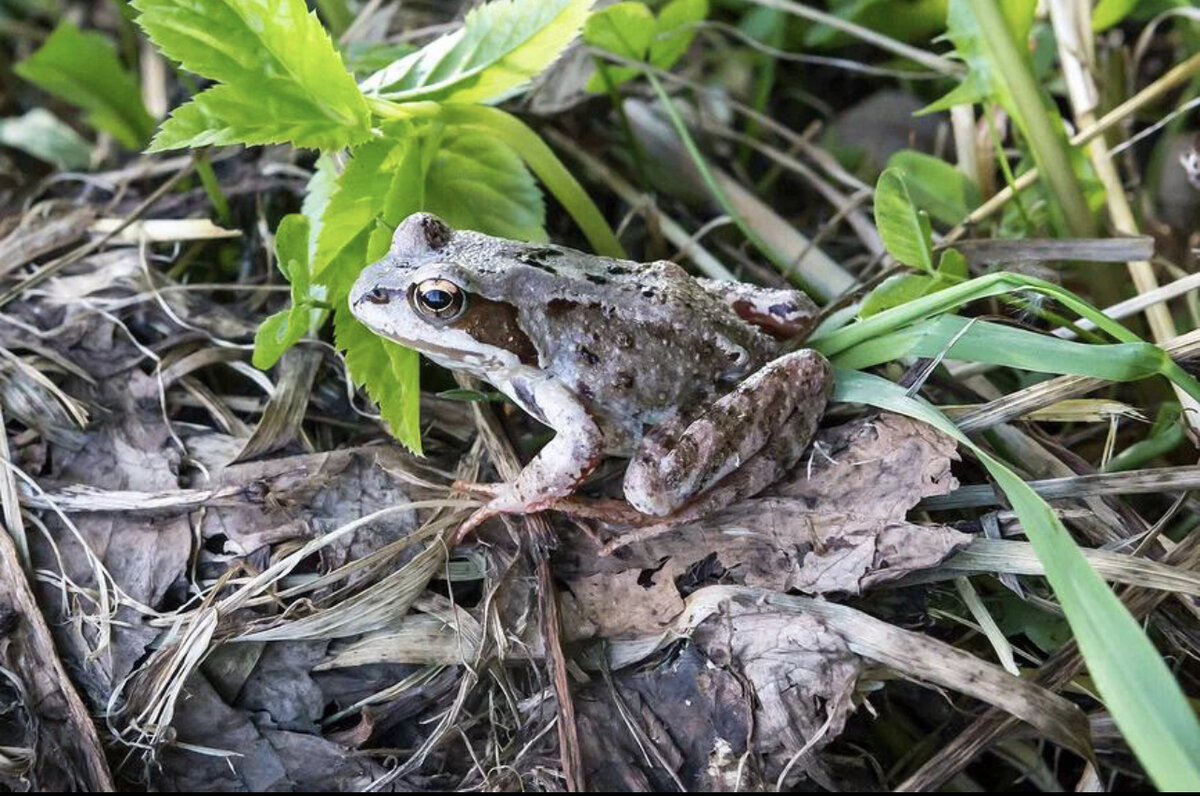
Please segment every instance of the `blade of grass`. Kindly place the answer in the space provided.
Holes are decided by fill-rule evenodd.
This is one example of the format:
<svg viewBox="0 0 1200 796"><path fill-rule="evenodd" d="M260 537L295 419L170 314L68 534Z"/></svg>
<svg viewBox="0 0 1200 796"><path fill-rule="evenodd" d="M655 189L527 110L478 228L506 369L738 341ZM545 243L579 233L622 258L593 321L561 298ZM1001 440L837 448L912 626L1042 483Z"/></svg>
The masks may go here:
<svg viewBox="0 0 1200 796"><path fill-rule="evenodd" d="M1120 730L1157 786L1163 790L1195 790L1200 787L1200 723L1173 675L1136 621L1093 569L1048 504L1006 466L975 445L944 416L924 402L908 396L905 388L875 376L853 371L838 370L834 400L880 407L926 422L972 450L1008 498L1044 568L1100 694Z"/></svg>

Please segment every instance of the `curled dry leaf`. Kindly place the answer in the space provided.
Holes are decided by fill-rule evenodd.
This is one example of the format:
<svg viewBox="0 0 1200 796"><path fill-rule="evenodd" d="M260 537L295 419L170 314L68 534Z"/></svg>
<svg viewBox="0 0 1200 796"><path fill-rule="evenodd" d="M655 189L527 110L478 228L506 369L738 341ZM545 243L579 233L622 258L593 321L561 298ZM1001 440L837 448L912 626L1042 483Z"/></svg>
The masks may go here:
<svg viewBox="0 0 1200 796"><path fill-rule="evenodd" d="M886 414L822 431L792 475L761 497L741 501L721 511L660 536L631 545L610 559L579 555L564 598L564 610L571 619L565 624L574 637L628 637L662 630L679 614L687 591L718 580L784 591L796 589L809 594L844 593L859 594L862 590L938 564L970 541L971 536L942 525L921 525L905 522L905 513L923 497L947 492L956 485L949 466L956 457L953 441L916 422L897 415Z"/></svg>

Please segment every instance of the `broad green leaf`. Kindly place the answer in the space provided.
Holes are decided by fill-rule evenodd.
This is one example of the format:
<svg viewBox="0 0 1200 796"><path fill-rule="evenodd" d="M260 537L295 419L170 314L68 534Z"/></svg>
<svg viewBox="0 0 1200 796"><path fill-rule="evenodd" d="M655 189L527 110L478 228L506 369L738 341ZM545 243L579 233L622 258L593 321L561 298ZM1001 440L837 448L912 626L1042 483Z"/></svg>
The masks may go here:
<svg viewBox="0 0 1200 796"><path fill-rule="evenodd" d="M276 229L275 236L275 250L277 266L291 284L293 297L307 297L310 279L309 242L310 225L307 217L301 214L290 214L282 219Z"/></svg>
<svg viewBox="0 0 1200 796"><path fill-rule="evenodd" d="M969 277L969 266L966 258L956 249L948 249L943 251L939 260L937 271L940 278L951 284L964 281Z"/></svg>
<svg viewBox="0 0 1200 796"><path fill-rule="evenodd" d="M346 352L347 367L356 386L363 387L380 408L380 413L398 439L416 453L420 452L419 403L419 358L416 352L379 337L356 320L343 301L335 310L335 339L338 347Z"/></svg>
<svg viewBox="0 0 1200 796"><path fill-rule="evenodd" d="M323 154L315 162L313 174L307 184L301 210L303 214L309 221L310 232L309 237L309 264L315 261L318 241L322 227L322 220L333 194L337 188L338 170L333 158L327 154Z"/></svg>
<svg viewBox="0 0 1200 796"><path fill-rule="evenodd" d="M897 169L887 169L881 175L876 186L874 205L875 220L883 243L888 252L898 261L928 273L933 271L931 231L928 216L918 210L909 193L905 180Z"/></svg>
<svg viewBox="0 0 1200 796"><path fill-rule="evenodd" d="M152 152L188 147L243 144L248 146L282 143L290 143L297 147L332 150L363 140L369 135L366 128L349 127L314 113L310 101L292 91L256 95L240 87L228 84L218 84L202 92L187 103L176 108L160 128L149 147Z"/></svg>
<svg viewBox="0 0 1200 796"><path fill-rule="evenodd" d="M854 371L836 371L834 400L878 407L924 421L972 449L1008 499L1045 570L1046 577L1068 621L1098 692L1124 737L1160 790L1188 792L1200 789L1200 723L1174 676L1137 622L1089 564L1050 506L1001 462L974 444L934 407L907 395L906 389L878 377Z"/></svg>
<svg viewBox="0 0 1200 796"><path fill-rule="evenodd" d="M443 117L448 124L482 129L502 142L516 153L574 219L597 254L619 258L625 257L623 248L605 219L584 189L541 138L519 119L498 109L479 105L455 105L444 108Z"/></svg>
<svg viewBox="0 0 1200 796"><path fill-rule="evenodd" d="M644 61L657 34L657 24L653 12L642 2L620 2L596 12L589 17L583 29L583 38L588 45L630 60ZM605 64L601 58L596 71L586 85L585 90L594 93L603 93L637 76L640 72L640 68Z"/></svg>
<svg viewBox="0 0 1200 796"><path fill-rule="evenodd" d="M309 11L303 0L134 0L133 5L140 13L137 22L168 57L180 63L185 69L220 82L174 112L152 144L155 150L215 144L289 142L302 147L335 149L365 140L371 132L369 107L317 17Z"/></svg>
<svg viewBox="0 0 1200 796"><path fill-rule="evenodd" d="M866 318L888 309L899 306L927 294L933 288L937 278L926 274L894 274L877 286L866 298L859 312L859 317Z"/></svg>
<svg viewBox="0 0 1200 796"><path fill-rule="evenodd" d="M411 143L397 138L381 138L357 147L337 180L337 186L331 194L321 220L319 237L313 265L313 275L320 275L348 244L370 226L383 211L393 179L393 173L404 160Z"/></svg>
<svg viewBox="0 0 1200 796"><path fill-rule="evenodd" d="M982 202L978 186L960 170L941 159L912 150L902 150L892 155L888 161L888 168L899 172L917 208L926 212L933 218L946 225L956 225Z"/></svg>
<svg viewBox="0 0 1200 796"><path fill-rule="evenodd" d="M266 370L274 366L286 351L302 339L307 331L308 327L304 319L296 313L296 307L289 307L270 316L261 323L255 334L252 364L260 370Z"/></svg>
<svg viewBox="0 0 1200 796"><path fill-rule="evenodd" d="M1137 6L1138 0L1098 0L1092 15L1092 27L1095 32L1101 32L1119 23Z"/></svg>
<svg viewBox="0 0 1200 796"><path fill-rule="evenodd" d="M593 0L494 0L469 12L460 30L442 37L363 81L362 88L366 93L401 102L424 100L461 103L498 102L512 95L548 67L578 34L586 19Z"/></svg>
<svg viewBox="0 0 1200 796"><path fill-rule="evenodd" d="M709 9L708 0L673 0L659 11L658 15L656 36L650 47L649 56L650 63L661 70L670 69L687 51L698 32L696 24L706 19Z"/></svg>
<svg viewBox="0 0 1200 796"><path fill-rule="evenodd" d="M79 136L72 128L45 109L35 107L22 116L0 120L0 145L15 148L61 169L78 169L86 167L90 162L91 145Z"/></svg>
<svg viewBox="0 0 1200 796"><path fill-rule="evenodd" d="M314 300L323 301L326 293L324 286L311 284L310 271L310 230L308 218L301 214L290 214L282 219L275 232L275 251L277 267L290 283L292 306L269 317L262 323L256 333L252 362L257 367L264 370L273 366L285 352L299 341L312 327L319 327L324 320L324 311L312 305Z"/></svg>
<svg viewBox="0 0 1200 796"><path fill-rule="evenodd" d="M546 241L544 201L540 190L522 161L511 149L483 130L469 128L447 131L426 174L424 209L436 214L456 229L470 229L502 237L528 241Z"/></svg>
<svg viewBox="0 0 1200 796"><path fill-rule="evenodd" d="M143 104L136 79L121 63L113 46L103 34L82 31L70 22L63 21L35 53L15 66L14 71L21 77L57 97L81 108L86 112L85 119L90 126L110 134L121 144L132 149L140 149L150 137L155 123Z"/></svg>

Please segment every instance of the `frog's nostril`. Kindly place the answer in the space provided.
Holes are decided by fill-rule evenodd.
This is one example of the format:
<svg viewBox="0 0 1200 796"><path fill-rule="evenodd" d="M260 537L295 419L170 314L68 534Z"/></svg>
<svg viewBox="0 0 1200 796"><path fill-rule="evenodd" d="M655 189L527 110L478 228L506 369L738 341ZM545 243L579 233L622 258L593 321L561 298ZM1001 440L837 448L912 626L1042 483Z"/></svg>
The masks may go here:
<svg viewBox="0 0 1200 796"><path fill-rule="evenodd" d="M376 286L362 297L367 301L376 304L386 304L390 302L391 298L391 291L385 288Z"/></svg>

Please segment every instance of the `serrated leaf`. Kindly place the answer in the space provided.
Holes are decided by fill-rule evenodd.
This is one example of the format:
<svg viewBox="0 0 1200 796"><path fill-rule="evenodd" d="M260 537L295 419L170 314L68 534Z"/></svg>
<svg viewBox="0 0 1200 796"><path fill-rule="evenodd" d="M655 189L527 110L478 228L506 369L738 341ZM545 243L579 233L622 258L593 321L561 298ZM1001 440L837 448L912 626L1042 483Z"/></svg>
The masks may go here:
<svg viewBox="0 0 1200 796"><path fill-rule="evenodd" d="M333 150L361 142L371 135L367 127L351 127L314 113L310 100L292 90L258 96L240 87L228 84L219 84L209 88L174 110L155 135L150 147L153 152L189 147L244 144L251 146L291 142L296 147Z"/></svg>
<svg viewBox="0 0 1200 796"><path fill-rule="evenodd" d="M888 168L899 171L916 206L940 222L949 225L957 224L980 204L982 199L979 189L962 171L940 159L914 150L902 150L892 155L888 161Z"/></svg>
<svg viewBox="0 0 1200 796"><path fill-rule="evenodd" d="M643 2L621 2L596 12L589 17L583 29L583 39L589 45L629 60L644 61L657 34L657 24L654 15ZM584 89L593 93L602 93L635 77L640 73L639 68L613 65L600 62Z"/></svg>
<svg viewBox="0 0 1200 796"><path fill-rule="evenodd" d="M347 367L356 386L363 387L379 407L381 415L399 441L417 454L421 452L419 418L419 358L416 352L379 337L355 319L343 301L335 312L335 339L338 347L346 352Z"/></svg>
<svg viewBox="0 0 1200 796"><path fill-rule="evenodd" d="M313 173L306 186L301 212L309 221L310 230L309 239L309 258L310 267L316 256L317 244L322 227L322 220L332 196L337 187L338 171L333 157L324 153L316 160Z"/></svg>
<svg viewBox="0 0 1200 796"><path fill-rule="evenodd" d="M934 285L936 278L926 274L897 274L887 279L879 285L868 295L859 312L859 317L866 318L893 307L899 306L927 294Z"/></svg>
<svg viewBox="0 0 1200 796"><path fill-rule="evenodd" d="M220 82L174 113L154 139L154 150L215 144L257 144L289 142L301 147L334 149L360 142L370 134L370 113L366 102L321 23L302 0L134 0L133 5L140 13L137 22L165 54L188 70Z"/></svg>
<svg viewBox="0 0 1200 796"><path fill-rule="evenodd" d="M82 31L69 21L63 21L35 53L16 65L14 71L21 77L57 97L81 108L86 112L85 119L90 126L110 134L121 144L132 149L142 148L153 130L155 122L145 109L135 76L122 65L112 44L102 34Z"/></svg>
<svg viewBox="0 0 1200 796"><path fill-rule="evenodd" d="M687 51L698 32L696 24L706 19L709 9L708 0L673 0L659 11L657 25L657 33L649 51L649 62L659 69L670 69Z"/></svg>
<svg viewBox="0 0 1200 796"><path fill-rule="evenodd" d="M467 13L462 28L435 41L363 81L362 88L367 93L402 102L425 100L462 103L497 102L510 96L547 68L579 33L593 0L494 0Z"/></svg>
<svg viewBox="0 0 1200 796"><path fill-rule="evenodd" d="M411 143L394 138L384 138L369 142L355 149L337 181L322 217L316 252L313 263L313 276L321 275L328 266L351 241L369 227L384 209L393 179L392 171L402 162Z"/></svg>
<svg viewBox="0 0 1200 796"><path fill-rule="evenodd" d="M420 208L437 214L454 228L474 230L497 236L526 241L546 241L545 210L541 191L520 158L509 148L483 130L451 130L446 133L431 164L426 178L424 206Z"/></svg>
<svg viewBox="0 0 1200 796"><path fill-rule="evenodd" d="M888 252L898 261L929 273L933 271L931 232L928 216L918 210L911 198L904 179L899 171L887 168L881 175L876 186L874 209L875 220L883 243Z"/></svg>
<svg viewBox="0 0 1200 796"><path fill-rule="evenodd" d="M72 128L45 109L35 107L22 116L0 120L0 145L14 148L62 169L78 169L88 166L92 146L79 136Z"/></svg>

